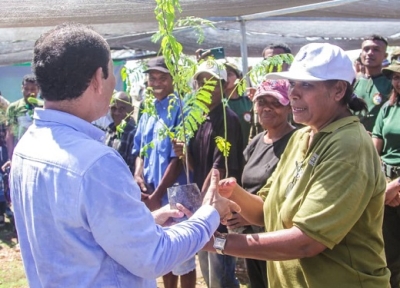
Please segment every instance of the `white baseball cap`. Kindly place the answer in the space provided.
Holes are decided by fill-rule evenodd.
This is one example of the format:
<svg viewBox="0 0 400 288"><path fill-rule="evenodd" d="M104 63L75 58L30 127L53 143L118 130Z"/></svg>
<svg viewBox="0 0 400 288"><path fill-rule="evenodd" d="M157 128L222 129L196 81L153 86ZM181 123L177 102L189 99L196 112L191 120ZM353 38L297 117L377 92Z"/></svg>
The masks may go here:
<svg viewBox="0 0 400 288"><path fill-rule="evenodd" d="M217 60L206 60L200 64L197 69L195 75L194 73L193 79L196 80L198 75L202 73L208 73L210 74L217 79L223 80L227 81L227 72L224 63L216 61Z"/></svg>
<svg viewBox="0 0 400 288"><path fill-rule="evenodd" d="M345 52L340 47L326 43L311 43L302 47L295 57L289 69L289 71L283 72L270 73L266 75L266 79L285 79L303 81L314 81L337 80L344 80L351 84L352 84L355 78L355 71L352 62Z"/></svg>

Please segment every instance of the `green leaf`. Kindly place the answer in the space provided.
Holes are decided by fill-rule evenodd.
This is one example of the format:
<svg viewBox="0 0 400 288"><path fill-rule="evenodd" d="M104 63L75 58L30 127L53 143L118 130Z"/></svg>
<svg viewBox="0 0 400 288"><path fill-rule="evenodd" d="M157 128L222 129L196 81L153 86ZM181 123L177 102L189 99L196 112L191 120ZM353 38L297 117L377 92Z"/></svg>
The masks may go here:
<svg viewBox="0 0 400 288"><path fill-rule="evenodd" d="M215 139L217 147L222 153L224 157L228 157L229 155L231 145L228 141L223 138L219 136L218 135Z"/></svg>

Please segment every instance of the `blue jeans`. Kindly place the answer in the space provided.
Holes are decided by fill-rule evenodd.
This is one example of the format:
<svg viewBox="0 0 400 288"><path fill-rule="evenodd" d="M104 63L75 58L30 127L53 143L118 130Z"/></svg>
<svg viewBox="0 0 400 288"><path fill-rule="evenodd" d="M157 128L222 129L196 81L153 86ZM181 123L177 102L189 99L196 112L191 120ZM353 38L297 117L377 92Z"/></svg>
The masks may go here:
<svg viewBox="0 0 400 288"><path fill-rule="evenodd" d="M236 277L235 274L236 258L231 256L224 255L220 255L212 252L200 251L198 254L200 266L204 279L206 283L209 288L239 288L239 282Z"/></svg>

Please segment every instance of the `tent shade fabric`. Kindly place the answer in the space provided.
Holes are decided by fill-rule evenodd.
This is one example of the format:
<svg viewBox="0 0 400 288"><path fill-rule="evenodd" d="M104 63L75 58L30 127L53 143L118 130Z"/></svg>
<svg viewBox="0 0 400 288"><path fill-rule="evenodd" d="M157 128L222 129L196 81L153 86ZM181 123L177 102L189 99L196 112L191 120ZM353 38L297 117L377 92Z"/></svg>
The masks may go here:
<svg viewBox="0 0 400 288"><path fill-rule="evenodd" d="M331 1L299 0L201 0L181 0L182 16L197 16L214 21L215 29L205 27L205 41L201 44L197 44L197 35L192 28L181 28L174 33L183 45L185 53L192 54L198 48L224 47L226 56L240 56L240 47L242 40L239 20L249 15L276 11L306 5L328 5L335 2L340 4L329 7L287 14L281 13L275 17L263 17L245 21L248 57L259 57L264 47L269 43L284 42L296 53L301 46L311 42L328 42L339 46L346 50L356 49L360 48L362 38L371 34L378 34L388 38L389 45L400 46L400 6L398 0L364 0L360 1L342 0ZM69 21L88 24L105 37L113 49L128 49L148 51L159 51L159 45L151 42L150 37L158 28L154 13L155 1L147 0L119 0L113 1L83 0L27 0L23 1L3 0L1 4L0 33L0 66L30 61L34 42L41 33L58 24Z"/></svg>

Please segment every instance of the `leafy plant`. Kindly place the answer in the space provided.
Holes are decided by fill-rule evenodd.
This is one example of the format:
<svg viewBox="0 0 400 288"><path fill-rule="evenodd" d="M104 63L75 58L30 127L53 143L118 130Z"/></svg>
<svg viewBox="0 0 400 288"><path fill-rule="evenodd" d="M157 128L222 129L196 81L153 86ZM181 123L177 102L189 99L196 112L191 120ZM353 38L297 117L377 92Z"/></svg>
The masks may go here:
<svg viewBox="0 0 400 288"><path fill-rule="evenodd" d="M205 116L210 112L206 104L211 103L212 92L216 89L221 89L221 95L224 95L222 85L216 85L221 81L211 80L207 81L201 89L193 92L193 88L190 84L197 67L197 61L183 53L183 47L177 40L173 34L173 30L182 29L186 27L194 28L198 36L197 42L201 43L204 39L203 27L214 27L210 21L192 16L176 20L176 11L180 13L182 12L179 0L156 0L156 4L155 13L158 24L158 31L152 37L153 42L160 42L160 49L159 53L163 55L167 66L173 79L174 89L177 94L177 99L172 96L168 108L168 114L175 105L179 105L181 112L181 124L171 129L165 125L164 130L160 131L159 138L168 137L172 139L177 139L188 144L200 125L205 121ZM251 79L255 84L261 81L257 80L264 75L271 72L276 66L279 72L282 68L283 63L291 63L293 58L292 54L282 54L264 60L253 68L248 74ZM218 137L215 139L217 147L222 153L225 158L226 175L228 175L228 167L227 159L231 145L227 140L226 108L231 95L226 98L222 99L224 118L224 137ZM155 98L150 87L146 92L146 96L143 103L143 113L149 113L151 116L158 117L153 103ZM247 85L245 80L247 75L236 84L239 95L244 95ZM129 80L128 76L134 74L143 69L130 71L126 69L120 72L123 73L123 80ZM146 156L148 147L152 147L150 143L141 147L140 156ZM187 181L189 184L188 157L187 152L185 155L185 169L187 177ZM204 61L217 61L210 57ZM131 87L129 81L127 87Z"/></svg>

